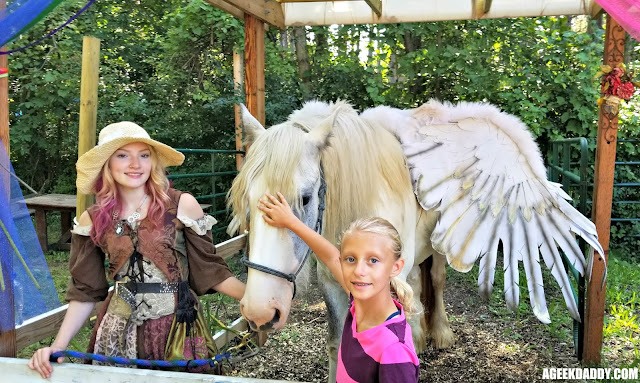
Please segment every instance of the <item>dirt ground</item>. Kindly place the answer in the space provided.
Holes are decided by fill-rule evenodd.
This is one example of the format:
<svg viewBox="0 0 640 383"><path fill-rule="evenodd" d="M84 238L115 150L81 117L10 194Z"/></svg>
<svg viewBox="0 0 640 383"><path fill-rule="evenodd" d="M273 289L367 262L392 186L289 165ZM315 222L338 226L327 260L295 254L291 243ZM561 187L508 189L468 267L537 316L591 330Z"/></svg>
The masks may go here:
<svg viewBox="0 0 640 383"><path fill-rule="evenodd" d="M430 343L420 355L420 382L542 382L542 368L561 368L581 367L574 354L572 344L551 335L535 318L518 318L515 314L505 317L504 312L496 313L480 299L475 287L464 281L448 280L445 298L452 329L456 337L456 344L448 350L437 350ZM327 329L325 304L313 281L305 295L295 299L287 325L280 331L270 334L265 346L254 356L233 364L229 375L247 377L308 382L327 382L328 362L325 349Z"/></svg>

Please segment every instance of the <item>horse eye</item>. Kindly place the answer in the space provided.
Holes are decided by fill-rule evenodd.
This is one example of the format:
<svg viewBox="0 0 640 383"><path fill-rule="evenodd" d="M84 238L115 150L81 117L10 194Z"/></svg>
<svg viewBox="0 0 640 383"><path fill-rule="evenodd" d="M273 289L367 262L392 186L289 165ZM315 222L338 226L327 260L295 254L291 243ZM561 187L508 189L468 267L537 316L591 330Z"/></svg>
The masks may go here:
<svg viewBox="0 0 640 383"><path fill-rule="evenodd" d="M303 196L302 198L302 202L305 207L309 202L310 200L310 196Z"/></svg>

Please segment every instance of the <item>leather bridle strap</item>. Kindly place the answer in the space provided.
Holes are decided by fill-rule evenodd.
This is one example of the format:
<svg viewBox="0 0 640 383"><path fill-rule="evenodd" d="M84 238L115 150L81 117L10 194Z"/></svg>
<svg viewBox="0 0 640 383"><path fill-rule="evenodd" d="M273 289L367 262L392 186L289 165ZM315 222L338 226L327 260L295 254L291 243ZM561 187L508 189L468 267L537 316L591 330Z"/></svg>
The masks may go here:
<svg viewBox="0 0 640 383"><path fill-rule="evenodd" d="M263 265L252 262L247 258L247 253L246 249L249 241L246 241L244 256L241 259L242 264L249 268L250 268L278 277L282 278L292 283L293 283L293 294L292 299L295 297L297 288L296 287L296 278L303 268L312 251L311 248L309 248L295 273L288 274ZM325 208L326 182L324 178L324 173L322 163L320 163L320 178L321 182L318 194L319 199L318 208L318 218L316 222L315 230L318 234L322 234L323 220L323 215Z"/></svg>

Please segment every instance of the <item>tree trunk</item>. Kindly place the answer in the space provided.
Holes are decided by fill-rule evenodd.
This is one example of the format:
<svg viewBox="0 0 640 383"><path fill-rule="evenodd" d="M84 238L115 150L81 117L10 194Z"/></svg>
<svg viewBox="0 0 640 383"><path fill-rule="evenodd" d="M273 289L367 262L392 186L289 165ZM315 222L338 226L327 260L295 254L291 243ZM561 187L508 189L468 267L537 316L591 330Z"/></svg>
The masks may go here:
<svg viewBox="0 0 640 383"><path fill-rule="evenodd" d="M280 30L279 36L280 54L282 59L284 60L285 58L285 53L289 48L289 38L288 34L289 28L284 28L286 29Z"/></svg>
<svg viewBox="0 0 640 383"><path fill-rule="evenodd" d="M408 30L404 32L404 41L406 55L421 48L421 41L420 36L417 36L412 32ZM425 85L418 79L411 80L414 81L410 87L410 90L413 100L421 99L425 91ZM420 72L419 70L416 70L416 74ZM439 42L437 46L440 46Z"/></svg>
<svg viewBox="0 0 640 383"><path fill-rule="evenodd" d="M293 28L294 42L299 76L303 99L308 100L312 98L311 91L311 83L309 55L307 48L306 32L304 26L297 26Z"/></svg>
<svg viewBox="0 0 640 383"><path fill-rule="evenodd" d="M315 60L316 59L320 60L320 59L324 60L328 58L328 52L327 27L324 26L312 27L315 38L315 52L313 56Z"/></svg>
<svg viewBox="0 0 640 383"><path fill-rule="evenodd" d="M389 72L390 70L389 83L392 84L397 84L399 83L398 70L397 58L396 53L391 53L389 61Z"/></svg>

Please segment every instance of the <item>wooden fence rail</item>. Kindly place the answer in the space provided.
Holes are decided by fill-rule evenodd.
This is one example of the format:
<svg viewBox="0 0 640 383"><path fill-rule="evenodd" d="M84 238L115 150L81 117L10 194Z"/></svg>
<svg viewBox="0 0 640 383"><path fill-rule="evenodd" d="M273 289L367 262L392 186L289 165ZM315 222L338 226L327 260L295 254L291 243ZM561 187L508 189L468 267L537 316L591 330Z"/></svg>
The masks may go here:
<svg viewBox="0 0 640 383"><path fill-rule="evenodd" d="M274 380L268 380L252 378L233 377L201 374L143 369L136 369L106 366L99 366L71 363L64 363L54 367L54 371L50 378L45 381L49 383L66 383L71 382L94 383L173 383L177 382L190 383L280 383L286 382L293 383L292 381ZM5 358L0 357L0 371L2 371L2 382L38 383L44 381L37 372L29 369L25 359Z"/></svg>

